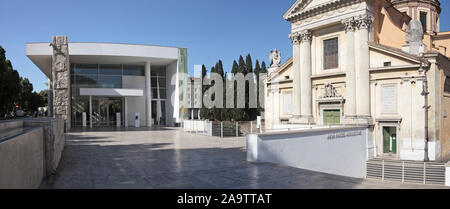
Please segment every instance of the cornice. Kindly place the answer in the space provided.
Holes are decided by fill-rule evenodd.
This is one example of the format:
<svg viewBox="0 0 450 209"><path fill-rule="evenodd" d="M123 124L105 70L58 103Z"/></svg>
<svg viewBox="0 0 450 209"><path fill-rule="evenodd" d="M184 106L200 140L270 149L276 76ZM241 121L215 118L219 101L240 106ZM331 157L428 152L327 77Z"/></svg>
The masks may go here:
<svg viewBox="0 0 450 209"><path fill-rule="evenodd" d="M344 7L349 6L353 4L362 2L365 0L332 0L325 3L316 6L307 10L295 12L296 13L292 13L296 8L292 9L290 14L287 13L284 17L287 21L294 22L313 16L326 12ZM300 3L302 2L301 0Z"/></svg>

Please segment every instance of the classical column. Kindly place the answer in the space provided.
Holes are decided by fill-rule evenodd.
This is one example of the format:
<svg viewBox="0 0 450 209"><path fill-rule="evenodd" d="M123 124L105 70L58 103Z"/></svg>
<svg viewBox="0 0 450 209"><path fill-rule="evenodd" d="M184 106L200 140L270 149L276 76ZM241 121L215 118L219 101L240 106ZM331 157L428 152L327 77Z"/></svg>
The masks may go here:
<svg viewBox="0 0 450 209"><path fill-rule="evenodd" d="M344 62L345 66L343 66L346 71L346 99L345 103L346 107L346 117L356 117L356 94L355 61L355 29L356 23L354 18L352 17L341 22L345 27L345 37L347 45L345 48L345 52L344 56L346 61Z"/></svg>
<svg viewBox="0 0 450 209"><path fill-rule="evenodd" d="M293 107L292 111L294 120L298 120L300 118L301 114L301 87L300 83L301 83L300 61L300 46L301 38L299 33L293 33L289 35L293 45L293 98Z"/></svg>
<svg viewBox="0 0 450 209"><path fill-rule="evenodd" d="M356 18L357 27L358 29L355 34L355 55L356 77L356 111L358 117L367 118L371 116L370 107L370 90L369 57L369 46L368 48L369 32L370 28L372 27L373 17L369 15L361 15Z"/></svg>
<svg viewBox="0 0 450 209"><path fill-rule="evenodd" d="M301 67L300 75L301 79L300 83L301 89L301 116L305 123L311 122L312 116L312 93L311 76L312 72L311 59L311 42L312 36L310 30L306 30L301 33L300 53L301 55L300 59Z"/></svg>
<svg viewBox="0 0 450 209"><path fill-rule="evenodd" d="M151 90L151 64L150 62L146 62L145 65L145 81L146 88L145 92L146 106L146 123L147 127L152 127L152 122L151 124L152 118L151 112L152 110L151 103L152 99Z"/></svg>

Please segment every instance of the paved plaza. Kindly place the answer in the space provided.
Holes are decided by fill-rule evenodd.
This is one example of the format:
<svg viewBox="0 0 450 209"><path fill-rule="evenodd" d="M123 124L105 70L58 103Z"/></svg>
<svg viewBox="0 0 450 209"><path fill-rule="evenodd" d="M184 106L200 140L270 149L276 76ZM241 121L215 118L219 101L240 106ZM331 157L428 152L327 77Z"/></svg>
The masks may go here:
<svg viewBox="0 0 450 209"><path fill-rule="evenodd" d="M126 131L102 129L91 131L76 130L68 134L66 138L66 145L61 163L56 176L51 177L48 181L43 182L40 188L75 189L217 189L337 189L393 188L444 188L410 184L404 184L349 178L267 163L250 163L246 161L246 147L245 138L223 138L201 136L184 132L180 129L170 128L162 128L153 130L143 129L130 129Z"/></svg>

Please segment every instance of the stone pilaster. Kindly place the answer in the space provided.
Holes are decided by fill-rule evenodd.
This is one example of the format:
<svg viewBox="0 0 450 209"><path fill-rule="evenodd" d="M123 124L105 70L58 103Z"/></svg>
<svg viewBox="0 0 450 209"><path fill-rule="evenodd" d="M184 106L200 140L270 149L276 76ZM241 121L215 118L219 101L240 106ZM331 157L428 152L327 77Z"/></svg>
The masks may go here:
<svg viewBox="0 0 450 209"><path fill-rule="evenodd" d="M369 15L362 15L355 18L356 22L357 30L355 34L355 56L356 78L356 111L358 118L365 118L369 119L371 115L370 108L370 85L369 62L369 48L368 44L369 38L369 32L372 27L373 17Z"/></svg>
<svg viewBox="0 0 450 209"><path fill-rule="evenodd" d="M345 27L345 36L347 47L345 47L345 51L344 56L346 60L345 60L343 68L346 70L346 94L345 107L346 105L345 116L348 118L354 118L356 115L356 82L355 73L356 75L355 68L355 36L356 24L355 18L351 17L341 22Z"/></svg>
<svg viewBox="0 0 450 209"><path fill-rule="evenodd" d="M301 114L301 82L300 60L300 49L301 35L298 33L293 33L289 35L293 45L293 97L292 95L293 103L293 107L292 111L293 115L293 120L297 120L300 118Z"/></svg>
<svg viewBox="0 0 450 209"><path fill-rule="evenodd" d="M300 53L301 55L300 59L301 71L301 81L300 83L302 92L301 95L301 118L300 122L308 124L313 123L312 108L312 85L311 80L312 68L311 51L311 47L312 35L310 30L306 30L301 33Z"/></svg>
<svg viewBox="0 0 450 209"><path fill-rule="evenodd" d="M53 117L60 118L64 119L66 132L71 129L71 104L70 81L70 65L69 52L68 41L67 36L54 36L50 45L53 47L52 64L52 78L53 100Z"/></svg>

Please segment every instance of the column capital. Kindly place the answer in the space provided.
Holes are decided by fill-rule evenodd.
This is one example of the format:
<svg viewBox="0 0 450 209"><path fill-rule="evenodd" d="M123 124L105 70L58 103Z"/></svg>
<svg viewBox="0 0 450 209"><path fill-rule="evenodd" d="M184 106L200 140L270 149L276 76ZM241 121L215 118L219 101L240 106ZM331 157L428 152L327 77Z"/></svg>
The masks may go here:
<svg viewBox="0 0 450 209"><path fill-rule="evenodd" d="M374 19L372 15L364 14L366 15L362 15L355 17L357 28L361 30L362 29L369 29L372 25Z"/></svg>
<svg viewBox="0 0 450 209"><path fill-rule="evenodd" d="M300 33L301 35L301 41L306 42L308 42L312 40L312 34L310 30L305 30Z"/></svg>
<svg viewBox="0 0 450 209"><path fill-rule="evenodd" d="M348 18L341 21L341 22L344 26L345 27L345 31L346 33L350 32L354 32L356 30L357 26L357 20L356 22L355 17L350 17L352 18Z"/></svg>
<svg viewBox="0 0 450 209"><path fill-rule="evenodd" d="M295 45L299 45L301 42L301 34L297 32L289 34L289 38L290 38L294 46Z"/></svg>

